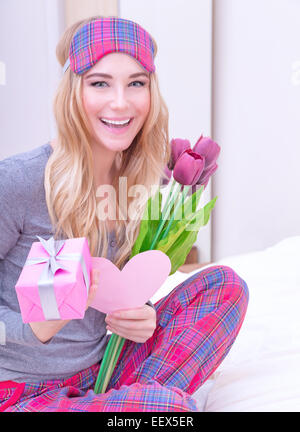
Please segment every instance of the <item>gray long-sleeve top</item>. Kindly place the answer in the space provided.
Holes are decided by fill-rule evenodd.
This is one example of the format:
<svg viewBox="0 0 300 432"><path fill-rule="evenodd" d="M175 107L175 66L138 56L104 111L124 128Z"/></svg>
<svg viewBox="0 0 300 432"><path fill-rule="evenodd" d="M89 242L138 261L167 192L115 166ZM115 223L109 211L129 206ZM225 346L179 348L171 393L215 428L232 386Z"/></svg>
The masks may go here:
<svg viewBox="0 0 300 432"><path fill-rule="evenodd" d="M45 198L44 181L45 166L52 151L52 146L48 143L33 150L18 154L0 161L0 333L0 381L12 380L18 382L38 382L54 379L65 379L86 368L100 361L103 356L107 341L105 320L105 314L91 308L87 309L84 319L72 320L66 325L47 343L43 343L34 335L29 324L24 324L21 317L15 286L33 242L38 241L36 235L48 239L53 233ZM109 246L108 259L113 256L115 243L112 238Z"/></svg>

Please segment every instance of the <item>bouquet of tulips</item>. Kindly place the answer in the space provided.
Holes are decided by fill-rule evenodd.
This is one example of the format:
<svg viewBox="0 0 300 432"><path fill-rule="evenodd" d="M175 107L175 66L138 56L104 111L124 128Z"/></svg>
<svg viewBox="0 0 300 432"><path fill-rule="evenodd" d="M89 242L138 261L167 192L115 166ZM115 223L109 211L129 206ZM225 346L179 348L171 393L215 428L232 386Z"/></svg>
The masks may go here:
<svg viewBox="0 0 300 432"><path fill-rule="evenodd" d="M185 261L187 256L196 240L200 227L207 225L212 210L215 204L217 197L208 202L203 208L197 209L202 193L218 166L216 162L220 152L220 146L209 138L201 136L192 149L189 140L173 139L171 143L171 158L165 169L166 179L162 181L162 186L166 186L172 181L170 190L162 209L162 195L159 188L155 196L149 198L145 209L145 213L141 222L138 236L132 250L130 259L137 254L145 251L155 249L164 252L169 258L171 262L171 276ZM123 337L112 333L104 355L94 389L95 393L104 393L111 377L125 341ZM159 218L152 218L153 209L158 210ZM188 196L189 191L193 192Z"/></svg>

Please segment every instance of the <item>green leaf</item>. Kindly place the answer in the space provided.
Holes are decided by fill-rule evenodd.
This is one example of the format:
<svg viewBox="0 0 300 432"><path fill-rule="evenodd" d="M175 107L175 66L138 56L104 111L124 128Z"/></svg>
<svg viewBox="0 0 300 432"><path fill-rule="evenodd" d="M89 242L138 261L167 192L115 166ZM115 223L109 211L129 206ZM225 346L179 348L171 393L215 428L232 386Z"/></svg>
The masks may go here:
<svg viewBox="0 0 300 432"><path fill-rule="evenodd" d="M191 195L176 213L172 226L167 236L163 239L159 240L154 249L164 252L170 258L171 264L171 271L170 275L174 273L185 262L186 258L197 238L199 229L207 224L209 220L211 212L214 207L217 197L213 199L202 208L195 212L194 209L197 208L204 188L200 187L195 193ZM132 251L131 258L138 253L149 250L153 239L160 223L158 216L161 217L162 193L158 190L154 197L149 197L140 226L140 231Z"/></svg>
<svg viewBox="0 0 300 432"><path fill-rule="evenodd" d="M130 259L134 256L139 253L142 244L149 228L149 222L148 218L149 210L151 203L151 198L149 198L144 212L143 217L140 223L139 233L137 238L134 244Z"/></svg>
<svg viewBox="0 0 300 432"><path fill-rule="evenodd" d="M183 265L185 261L187 256L195 242L196 241L198 232L190 231L184 231L180 237L179 237L168 251L167 254L169 256L171 263L171 267L170 276L177 271L177 269Z"/></svg>
<svg viewBox="0 0 300 432"><path fill-rule="evenodd" d="M217 196L210 201L210 202L205 205L204 210L204 225L206 225L208 223L212 209L214 208L216 200L217 200Z"/></svg>
<svg viewBox="0 0 300 432"><path fill-rule="evenodd" d="M170 275L174 273L180 266L184 264L186 258L197 238L198 232L201 227L207 224L212 210L215 204L217 196L202 208L195 213L193 217L190 216L189 220L183 219L174 224L166 237L158 242L156 249L160 250L170 257L172 267Z"/></svg>
<svg viewBox="0 0 300 432"><path fill-rule="evenodd" d="M147 202L143 216L143 218L140 224L140 228L139 233L131 253L131 258L137 254L144 251L149 250L153 238L158 228L160 221L161 213L162 195L158 188L154 197L150 197Z"/></svg>
<svg viewBox="0 0 300 432"><path fill-rule="evenodd" d="M204 189L203 185L200 188L189 197L188 197L183 205L179 208L174 217L174 222L183 218L188 219L194 214L199 204L202 193Z"/></svg>
<svg viewBox="0 0 300 432"><path fill-rule="evenodd" d="M174 240L174 233L171 237L170 242L170 246L165 253L169 256L172 265L170 274L173 274L180 266L184 264L186 258L197 238L198 232L200 228L204 223L204 209L200 209L196 214L194 218L189 221L186 226L183 232Z"/></svg>
<svg viewBox="0 0 300 432"><path fill-rule="evenodd" d="M172 246L183 234L185 230L189 231L188 226L197 222L196 226L194 226L194 230L199 230L204 223L204 209L200 209L195 213L193 217L188 220L187 219L183 219L174 223L170 230L168 234L165 238L160 240L157 245L157 249L158 249L167 254L169 250Z"/></svg>

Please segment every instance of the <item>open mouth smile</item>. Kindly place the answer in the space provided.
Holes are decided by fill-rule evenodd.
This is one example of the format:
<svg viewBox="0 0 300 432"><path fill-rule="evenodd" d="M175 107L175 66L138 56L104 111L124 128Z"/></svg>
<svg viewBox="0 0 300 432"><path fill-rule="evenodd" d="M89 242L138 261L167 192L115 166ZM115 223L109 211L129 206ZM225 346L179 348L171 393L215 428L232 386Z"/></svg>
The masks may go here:
<svg viewBox="0 0 300 432"><path fill-rule="evenodd" d="M119 129L126 128L131 123L132 119L133 118L129 118L122 120L111 120L104 118L102 118L100 119L102 123L110 128L115 128Z"/></svg>

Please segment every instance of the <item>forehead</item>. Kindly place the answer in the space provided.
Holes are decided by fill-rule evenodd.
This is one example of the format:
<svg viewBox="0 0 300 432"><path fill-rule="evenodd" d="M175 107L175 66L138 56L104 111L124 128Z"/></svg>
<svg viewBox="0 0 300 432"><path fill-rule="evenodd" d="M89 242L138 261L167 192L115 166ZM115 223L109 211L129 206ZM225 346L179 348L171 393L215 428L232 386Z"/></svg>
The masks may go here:
<svg viewBox="0 0 300 432"><path fill-rule="evenodd" d="M95 73L100 72L107 73L113 75L124 75L136 73L145 73L148 77L149 74L136 59L129 55L124 53L109 53L103 57L91 68L86 72L85 71L84 77L86 77L91 73Z"/></svg>

